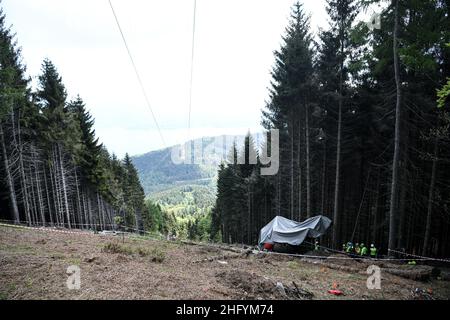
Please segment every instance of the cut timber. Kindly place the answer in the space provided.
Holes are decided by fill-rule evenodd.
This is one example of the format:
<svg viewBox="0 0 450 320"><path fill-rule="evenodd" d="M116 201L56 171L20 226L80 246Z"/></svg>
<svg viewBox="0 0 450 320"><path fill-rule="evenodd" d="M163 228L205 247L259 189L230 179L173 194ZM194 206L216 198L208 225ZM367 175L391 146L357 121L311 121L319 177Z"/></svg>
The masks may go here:
<svg viewBox="0 0 450 320"><path fill-rule="evenodd" d="M214 261L234 259L240 258L244 255L240 254L230 254L228 255L223 255L211 257L199 260L193 261L193 263L214 262Z"/></svg>
<svg viewBox="0 0 450 320"><path fill-rule="evenodd" d="M236 253L244 253L248 251L248 250L240 248L229 246L223 245L209 244L196 242L188 241L182 241L180 242L186 245L191 245L207 247L211 247L227 251L230 251Z"/></svg>
<svg viewBox="0 0 450 320"><path fill-rule="evenodd" d="M441 270L440 276L441 280L446 281L450 281L450 271L443 271Z"/></svg>
<svg viewBox="0 0 450 320"><path fill-rule="evenodd" d="M383 268L382 271L398 276L409 279L421 281L426 281L430 279L433 273L434 268L429 266L398 266L401 268Z"/></svg>
<svg viewBox="0 0 450 320"><path fill-rule="evenodd" d="M380 267L382 271L397 276L408 279L420 281L428 281L435 273L435 267L420 265L411 266L403 264L397 264L386 261L375 261L368 259L348 259L348 256L338 254L340 255L334 255L323 261L319 261L314 259L302 259L303 261L311 263L323 265L331 269L336 270L353 273L366 274L367 268L371 265L376 265ZM338 258L344 258L341 260Z"/></svg>
<svg viewBox="0 0 450 320"><path fill-rule="evenodd" d="M315 297L313 293L301 288L293 282L291 286L286 285L281 282L260 275L256 273L235 269L233 270L228 270L216 273L217 280L234 291L236 292L231 298L238 299L243 299L256 300L262 299L269 300L309 300Z"/></svg>
<svg viewBox="0 0 450 320"><path fill-rule="evenodd" d="M357 268L343 265L340 265L328 263L324 263L322 264L330 269L347 272L352 273L364 273L365 275L365 271L361 271L363 270L361 268Z"/></svg>

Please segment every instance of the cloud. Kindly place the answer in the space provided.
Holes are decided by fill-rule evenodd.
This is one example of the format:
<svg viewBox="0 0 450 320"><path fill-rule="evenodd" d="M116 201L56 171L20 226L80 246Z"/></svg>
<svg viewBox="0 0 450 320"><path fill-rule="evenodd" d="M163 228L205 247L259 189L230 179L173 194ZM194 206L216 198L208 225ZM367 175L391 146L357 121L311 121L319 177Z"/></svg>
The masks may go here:
<svg viewBox="0 0 450 320"><path fill-rule="evenodd" d="M106 127L98 129L97 133L100 137L100 142L104 143L108 150L115 153L117 156L122 157L127 153L131 155L139 155L150 151L185 143L188 139L188 133L185 128L181 129L162 130L167 145L163 145L159 137L158 131L154 129L126 129L122 127ZM190 139L195 139L203 137L215 137L223 135L238 136L246 135L249 131L252 133L258 133L261 131L259 127L233 127L229 128L221 127L205 127L201 128L193 128L190 132Z"/></svg>
<svg viewBox="0 0 450 320"><path fill-rule="evenodd" d="M39 74L42 58L49 57L59 69L70 96L81 95L96 120L96 132L109 150L122 155L127 149L130 154L143 153L162 146L150 113L146 105L107 1L77 0L3 0L3 5L9 22L13 23L30 76ZM207 135L220 135L241 128L260 128L261 112L267 95L274 50L278 49L294 0L198 0L196 44L192 109L192 132ZM185 139L187 130L192 28L193 1L181 0L162 0L158 1L136 0L123 1L112 0L149 97L153 109L168 143ZM326 15L322 1L305 1L305 9L314 13L312 23L316 31L316 25L325 23Z"/></svg>

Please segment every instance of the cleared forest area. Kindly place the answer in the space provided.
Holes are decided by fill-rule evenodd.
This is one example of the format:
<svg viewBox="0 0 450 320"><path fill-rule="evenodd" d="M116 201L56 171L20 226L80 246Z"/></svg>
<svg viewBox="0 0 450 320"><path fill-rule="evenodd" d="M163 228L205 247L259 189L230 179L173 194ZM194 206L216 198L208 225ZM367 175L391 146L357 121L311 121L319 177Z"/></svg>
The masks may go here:
<svg viewBox="0 0 450 320"><path fill-rule="evenodd" d="M179 242L160 241L136 236L127 236L123 244L121 236L102 235L78 231L64 232L53 229L34 230L17 227L1 227L0 228L0 299L7 299L224 299L282 299L293 300L316 299L449 299L450 287L448 280L434 278L424 281L411 280L384 271L382 264L381 290L367 290L366 263L350 260L340 263L333 261L308 260L282 256L241 253L234 247L197 245ZM69 290L67 286L67 268L72 265L80 266L81 273L81 286L79 290ZM343 292L342 296L331 295L328 291L335 288Z"/></svg>

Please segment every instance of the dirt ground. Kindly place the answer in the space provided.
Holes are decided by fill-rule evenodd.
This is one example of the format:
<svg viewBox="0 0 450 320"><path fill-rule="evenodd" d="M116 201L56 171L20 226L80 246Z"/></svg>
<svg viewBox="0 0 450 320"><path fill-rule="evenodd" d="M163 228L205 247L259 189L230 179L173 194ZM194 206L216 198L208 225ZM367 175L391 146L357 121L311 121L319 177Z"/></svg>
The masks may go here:
<svg viewBox="0 0 450 320"><path fill-rule="evenodd" d="M242 255L220 248L153 240L140 237L127 237L123 245L121 237L110 235L98 235L83 233L68 234L49 231L39 231L6 227L0 227L0 299L191 299L197 300L212 299L420 299L450 299L450 282L436 279L425 282L416 281L382 272L381 290L367 290L367 276L364 269L360 272L337 270L322 263L281 256ZM66 272L70 265L79 266L81 271L81 289L69 290L66 283L69 276ZM344 295L336 296L327 292L334 288L341 290Z"/></svg>

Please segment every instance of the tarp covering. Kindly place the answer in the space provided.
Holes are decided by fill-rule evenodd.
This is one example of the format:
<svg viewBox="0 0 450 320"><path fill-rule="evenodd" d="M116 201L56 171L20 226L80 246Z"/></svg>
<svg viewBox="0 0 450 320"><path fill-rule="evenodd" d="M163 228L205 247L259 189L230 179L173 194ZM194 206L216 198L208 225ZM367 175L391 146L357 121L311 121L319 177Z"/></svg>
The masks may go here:
<svg viewBox="0 0 450 320"><path fill-rule="evenodd" d="M330 226L332 221L328 218L323 216L318 216L310 218L302 222L296 222L280 216L277 216L269 223L261 229L259 237L259 246L261 246L265 243L271 243L269 244L280 243L294 245L301 245L307 237L312 238L317 238L323 235Z"/></svg>

